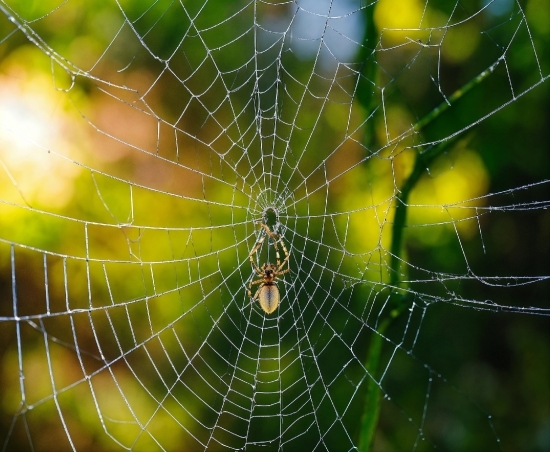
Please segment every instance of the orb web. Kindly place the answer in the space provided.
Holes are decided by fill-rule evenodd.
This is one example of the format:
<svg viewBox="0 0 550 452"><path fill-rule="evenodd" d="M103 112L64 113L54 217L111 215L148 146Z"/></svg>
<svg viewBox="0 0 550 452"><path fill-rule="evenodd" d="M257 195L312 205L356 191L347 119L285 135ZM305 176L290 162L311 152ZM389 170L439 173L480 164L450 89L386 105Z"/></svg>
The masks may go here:
<svg viewBox="0 0 550 452"><path fill-rule="evenodd" d="M549 64L542 51L548 38L535 11L537 2L415 2L306 1L274 2L213 0L85 3L71 0L34 5L0 0L0 223L2 404L1 437L4 449L214 449L351 450L368 447L368 429L375 428L373 448L390 449L538 448L545 444L543 407L535 403L548 393L543 364L548 356L548 165L539 121L528 112L546 113ZM281 304L269 316L246 293L256 276L248 255L266 231L258 223L266 224L287 246L290 272L277 278ZM519 424L511 412L521 387L532 386L526 423ZM274 238L267 236L254 257L258 266L275 260ZM506 130L514 127L530 142L524 158Z"/></svg>

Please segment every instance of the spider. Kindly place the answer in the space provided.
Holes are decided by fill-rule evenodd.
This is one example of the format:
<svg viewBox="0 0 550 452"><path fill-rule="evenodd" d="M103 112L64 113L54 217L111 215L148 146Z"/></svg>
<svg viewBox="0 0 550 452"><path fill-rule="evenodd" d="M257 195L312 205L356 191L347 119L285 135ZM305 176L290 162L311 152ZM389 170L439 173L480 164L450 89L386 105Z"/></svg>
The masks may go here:
<svg viewBox="0 0 550 452"><path fill-rule="evenodd" d="M252 285L261 284L253 297L252 301L258 300L262 309L269 315L276 310L280 301L280 294L276 282L276 278L290 271L289 265L289 253L286 248L284 243L280 237L272 232L266 224L259 223L265 230L267 234L260 238L256 245L250 253L249 256L250 261L260 279L250 282L247 296L252 297ZM254 262L253 256L261 246L267 235L274 240L273 244L276 252L276 264L265 263L261 268ZM281 264L279 252L277 245L279 240L285 254L285 258ZM282 269L285 264L288 264L287 268L283 270Z"/></svg>

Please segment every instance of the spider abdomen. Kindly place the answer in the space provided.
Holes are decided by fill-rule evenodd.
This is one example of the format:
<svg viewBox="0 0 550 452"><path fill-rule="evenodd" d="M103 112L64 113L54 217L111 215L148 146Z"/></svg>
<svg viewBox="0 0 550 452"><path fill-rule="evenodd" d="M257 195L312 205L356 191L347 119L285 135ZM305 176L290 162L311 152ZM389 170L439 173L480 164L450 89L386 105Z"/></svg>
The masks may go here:
<svg viewBox="0 0 550 452"><path fill-rule="evenodd" d="M270 314L276 310L279 304L280 300L280 296L278 288L275 283L265 283L261 288L259 296L259 301L260 305L264 311L268 314Z"/></svg>

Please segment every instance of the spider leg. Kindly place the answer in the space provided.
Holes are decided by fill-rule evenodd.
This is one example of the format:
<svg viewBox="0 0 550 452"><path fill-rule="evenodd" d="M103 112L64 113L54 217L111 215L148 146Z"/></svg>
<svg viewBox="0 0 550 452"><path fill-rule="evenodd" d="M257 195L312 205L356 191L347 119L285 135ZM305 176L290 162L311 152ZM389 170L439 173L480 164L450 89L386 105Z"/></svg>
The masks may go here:
<svg viewBox="0 0 550 452"><path fill-rule="evenodd" d="M282 274L287 273L290 271L290 267L289 260L290 255L284 243L280 237L279 236L279 240L285 254L285 258L281 264L280 265L278 260L277 263L277 267L276 272ZM281 272L281 270L285 264L286 263L288 264L287 269ZM277 252L277 258L278 256L278 250Z"/></svg>
<svg viewBox="0 0 550 452"><path fill-rule="evenodd" d="M276 267L279 268L281 264L280 263L280 257L279 250L277 244L277 239L274 239L274 240L273 244L275 249L276 255Z"/></svg>
<svg viewBox="0 0 550 452"><path fill-rule="evenodd" d="M253 301L257 300L259 296L261 290L264 286L264 284L262 280L257 280L259 281L255 281L255 283L259 283L260 282L262 283L259 287L257 291L256 291L252 300ZM252 294L250 290L248 292L249 297L252 297Z"/></svg>
<svg viewBox="0 0 550 452"><path fill-rule="evenodd" d="M262 279L257 279L259 280L251 281L249 285L250 288L254 285L261 283L264 283L264 280Z"/></svg>
<svg viewBox="0 0 550 452"><path fill-rule="evenodd" d="M259 223L265 230L267 234L274 240L273 244L276 252L276 268L277 266L276 272L279 273L285 264L289 262L289 258L290 256L288 251L282 239L279 235L274 233L270 230L268 226L262 223ZM276 242L280 242L282 247L285 254L285 257L282 263L280 261L280 256L278 247ZM290 270L288 269L280 274L286 273Z"/></svg>
<svg viewBox="0 0 550 452"><path fill-rule="evenodd" d="M260 222L259 224L265 229L267 234L272 238L275 240L277 239L276 234L271 231L268 226Z"/></svg>
<svg viewBox="0 0 550 452"><path fill-rule="evenodd" d="M265 239L265 236L262 236L258 241L254 248L252 250L249 254L249 257L250 261L258 275L263 275L263 273L261 270L254 261L253 256L253 255L257 253L258 249L260 248L262 244Z"/></svg>
<svg viewBox="0 0 550 452"><path fill-rule="evenodd" d="M249 302L249 305L253 304L258 298L260 293L260 291L263 287L263 285L261 285L255 293L254 297L252 297L252 294L249 288L248 292L248 296L253 299ZM263 280L256 280L258 281L254 281L254 284L261 282L263 282ZM246 307L246 306L241 309L241 313ZM251 289L252 283L249 286Z"/></svg>
<svg viewBox="0 0 550 452"><path fill-rule="evenodd" d="M275 237L274 233L272 236L273 236L274 240L276 240L274 243L274 247L276 251L277 264L276 273L281 274L286 273L291 270L289 268L283 272L281 272L281 270L285 264L289 262L289 258L290 256L288 251L284 243L284 242L280 236ZM285 256L285 257L282 263L280 261L280 257L279 250L276 242L280 242L284 252Z"/></svg>
<svg viewBox="0 0 550 452"><path fill-rule="evenodd" d="M276 273L276 276L279 276L290 272L290 268L287 268L281 271L277 271Z"/></svg>
<svg viewBox="0 0 550 452"><path fill-rule="evenodd" d="M250 282L248 292L248 296L251 297L252 297L252 291L251 293L252 286L257 284L264 283L264 280L262 279L257 279L259 280L252 281ZM256 296L258 293L259 292L256 292ZM260 287L262 287L261 285Z"/></svg>

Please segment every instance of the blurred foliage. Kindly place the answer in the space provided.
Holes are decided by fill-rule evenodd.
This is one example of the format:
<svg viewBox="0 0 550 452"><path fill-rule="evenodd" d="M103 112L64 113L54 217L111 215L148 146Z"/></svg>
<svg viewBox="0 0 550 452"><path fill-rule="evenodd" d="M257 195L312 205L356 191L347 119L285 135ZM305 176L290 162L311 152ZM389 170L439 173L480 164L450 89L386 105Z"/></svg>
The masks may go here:
<svg viewBox="0 0 550 452"><path fill-rule="evenodd" d="M202 426L220 425L215 439L234 445L233 431L253 442L279 435L278 424L217 416L224 403L240 405L237 394L221 395L231 382L228 360L234 359L242 379L255 374L257 398L243 383L242 394L259 404L276 405L281 386L285 400L299 399L304 386L321 374L331 387L311 385L311 401L318 406L315 423L327 432L336 409L328 404L325 388L357 442L365 403L364 373L351 354L365 363L379 320L365 315L367 306L391 319L383 307L394 275L389 267L396 197L425 147L479 121L433 160L410 193L404 235L400 287L439 301L387 324L373 375L392 399L382 398L373 450L402 450L416 443L423 406L430 406L423 429L426 438L443 450L496 450L498 436L505 450L537 450L548 446L550 329L548 318L461 308L442 301L454 290L464 300L491 300L518 308L548 305L549 281L500 290L465 276L445 285L425 284L428 274L548 276L549 212L506 210L484 214L483 207L549 199L546 185L517 191L517 187L549 179L549 87L545 83L486 118L496 108L535 83L548 72L550 33L542 0L522 2L532 34L518 25L517 4L498 11L496 2L474 18L479 2L379 1L360 22L376 25L376 44L367 39L358 59L365 77L354 80L354 72L326 57L308 53L307 30L295 29L294 50L278 55L277 33L254 34L254 23L277 30L293 13L292 5L222 1L184 2L188 16L177 1L99 1L93 3L22 0L2 2L56 54L47 54L0 14L0 277L1 395L0 438L8 438L7 450L29 449L27 428L36 449L50 449L111 450L115 443L144 451L157 447L154 438L162 438L164 448L178 451L209 440ZM245 296L250 274L248 255L257 238L257 222L269 206L277 206L281 233L292 254L291 273L282 280L280 314L267 319ZM505 64L412 136L410 130L459 89L495 62L509 43ZM307 447L317 440L308 415L285 427L295 446ZM413 357L395 348L407 329L418 335ZM324 437L326 448L338 451L343 433ZM267 239L258 262L273 260L273 249ZM309 346L318 353L315 361L301 345L306 329ZM25 373L26 401L21 402L19 368ZM12 307L12 280L17 280L17 314ZM28 408L27 416L12 427L13 414ZM30 316L16 332L14 316ZM367 318L368 328L349 317ZM416 450L431 449L422 440ZM492 415L495 436L485 413ZM351 92L359 101L349 106ZM301 380L305 367L311 380Z"/></svg>

